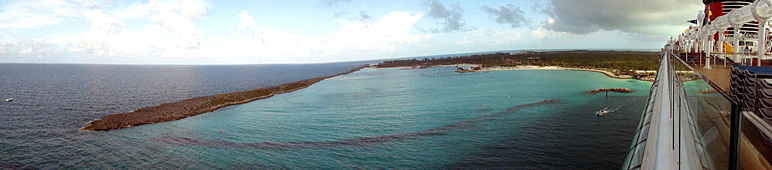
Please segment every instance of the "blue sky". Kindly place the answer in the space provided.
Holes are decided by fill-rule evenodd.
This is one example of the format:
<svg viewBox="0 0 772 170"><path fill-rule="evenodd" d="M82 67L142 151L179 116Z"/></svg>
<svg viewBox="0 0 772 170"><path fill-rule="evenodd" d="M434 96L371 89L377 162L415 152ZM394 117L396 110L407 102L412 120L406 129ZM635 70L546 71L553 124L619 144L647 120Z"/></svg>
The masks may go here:
<svg viewBox="0 0 772 170"><path fill-rule="evenodd" d="M375 1L353 0L282 1L259 0L235 1L169 0L131 1L51 0L35 1L1 1L0 2L0 63L85 63L108 64L241 64L310 63L379 59L487 51L535 49L659 49L670 36L678 34L688 26L685 21L694 18L702 6L700 0L651 0L645 1L623 0L513 0L509 1L411 0Z"/></svg>

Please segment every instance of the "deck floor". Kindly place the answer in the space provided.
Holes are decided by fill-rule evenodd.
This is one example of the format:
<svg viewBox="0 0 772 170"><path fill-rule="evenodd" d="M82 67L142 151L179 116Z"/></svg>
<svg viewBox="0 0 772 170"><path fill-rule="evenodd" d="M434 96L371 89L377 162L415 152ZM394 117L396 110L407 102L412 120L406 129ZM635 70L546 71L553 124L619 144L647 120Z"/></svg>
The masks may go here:
<svg viewBox="0 0 772 170"><path fill-rule="evenodd" d="M703 69L705 65L691 65L694 69L705 77L711 82L721 88L725 92L729 92L731 73L731 65L727 64L725 67L722 62L717 64L711 65L712 69Z"/></svg>

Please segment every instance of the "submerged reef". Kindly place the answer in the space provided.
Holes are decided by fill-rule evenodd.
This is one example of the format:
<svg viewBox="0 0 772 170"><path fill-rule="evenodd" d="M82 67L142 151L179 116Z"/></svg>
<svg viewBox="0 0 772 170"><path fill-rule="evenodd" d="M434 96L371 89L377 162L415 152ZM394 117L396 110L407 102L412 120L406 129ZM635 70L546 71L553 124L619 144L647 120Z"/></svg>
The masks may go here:
<svg viewBox="0 0 772 170"><path fill-rule="evenodd" d="M332 141L320 142L270 142L248 143L239 143L220 140L200 140L183 137L165 137L157 138L156 140L175 145L183 145L202 146L216 148L230 148L253 149L295 149L318 148L330 147L353 146L364 146L399 140L412 139L436 135L444 135L454 130L468 128L485 121L511 114L528 107L533 107L545 104L560 101L557 99L550 99L537 102L513 106L505 110L490 114L477 117L467 120L435 128L419 131L388 135L381 136L363 137Z"/></svg>

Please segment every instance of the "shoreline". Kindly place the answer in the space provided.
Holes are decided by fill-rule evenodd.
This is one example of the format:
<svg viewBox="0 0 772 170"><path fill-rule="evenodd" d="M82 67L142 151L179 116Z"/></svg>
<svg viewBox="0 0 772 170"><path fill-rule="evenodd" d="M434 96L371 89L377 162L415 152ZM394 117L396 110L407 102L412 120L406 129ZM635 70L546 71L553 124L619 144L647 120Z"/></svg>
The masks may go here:
<svg viewBox="0 0 772 170"><path fill-rule="evenodd" d="M603 70L596 69L578 68L569 67L549 66L520 66L516 67L482 67L480 70L468 71L465 72L474 72L497 71L501 71L524 70L559 70L580 71L584 71L595 72L603 74L610 78L621 79L634 79L642 81L646 81L653 82L653 79L649 80L637 79L630 75L617 75L611 72ZM438 65L429 67L427 68L436 67L453 67L457 66L468 67L478 67L482 65L478 64L474 64L462 63L464 64L450 65ZM372 67L377 69L388 68L414 69L424 69L422 68L413 68L405 66L403 67L381 67L383 68Z"/></svg>
<svg viewBox="0 0 772 170"><path fill-rule="evenodd" d="M595 72L603 74L610 78L621 79L635 79L641 81L645 81L652 82L655 80L651 79L644 79L634 78L633 76L629 75L617 75L611 72L603 70L596 69L578 68L567 67L551 66L527 66L525 67L518 67L496 68L483 68L478 71L495 71L518 70L561 70L578 71L582 71Z"/></svg>
<svg viewBox="0 0 772 170"><path fill-rule="evenodd" d="M608 71L595 69L577 68L568 67L550 66L526 66L522 67L500 67L496 68L486 67L479 70L477 71L496 71L519 70L558 70L581 71L585 71L601 73L611 78L622 79L633 79L633 77L629 75L617 75L613 73Z"/></svg>
<svg viewBox="0 0 772 170"><path fill-rule="evenodd" d="M162 104L155 106L141 108L131 112L112 114L87 123L87 125L79 130L84 131L105 131L114 129L118 129L147 124L176 120L214 111L221 108L233 105L241 104L271 97L278 94L290 92L306 88L316 83L326 79L355 72L370 66L364 65L336 75L308 79L267 87L244 91L213 95L193 98L175 102Z"/></svg>
<svg viewBox="0 0 772 170"><path fill-rule="evenodd" d="M652 81L655 79L650 73L657 70L658 61L658 52L627 51L614 51L572 50L564 51L548 51L542 52L530 51L526 51L522 53L508 53L500 52L481 54L457 55L459 56L428 57L408 59L401 59L387 60L373 66L379 68L402 67L411 67L406 69L417 69L428 68L436 66L451 66L455 65L460 66L454 71L459 73L468 72L502 70L565 70L588 71L601 73L611 78L622 79L634 79L644 81Z"/></svg>

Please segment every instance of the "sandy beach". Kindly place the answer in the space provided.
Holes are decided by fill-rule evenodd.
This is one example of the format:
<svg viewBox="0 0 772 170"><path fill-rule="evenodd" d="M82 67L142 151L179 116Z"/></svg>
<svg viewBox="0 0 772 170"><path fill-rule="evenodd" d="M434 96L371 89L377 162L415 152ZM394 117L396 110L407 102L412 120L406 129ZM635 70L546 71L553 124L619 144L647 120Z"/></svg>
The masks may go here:
<svg viewBox="0 0 772 170"><path fill-rule="evenodd" d="M480 70L469 71L469 72L484 71L500 71L523 70L560 70L583 71L587 71L601 73L611 78L622 79L633 79L632 75L617 75L611 72L603 70L596 69L578 68L567 67L551 66L531 66L525 65L527 66L507 67L483 67L479 64L462 63L462 64L445 65L441 65L433 66L431 67L462 67L466 68L481 67ZM388 67L390 68L413 69L420 69L422 68L406 67ZM655 73L657 72L648 70L646 71L637 71L640 72L645 72L643 73L651 72ZM650 79L638 79L644 81L653 81L653 79L649 80ZM377 67L371 67L377 69Z"/></svg>
<svg viewBox="0 0 772 170"><path fill-rule="evenodd" d="M520 66L516 67L489 67L483 68L478 71L494 71L515 70L564 70L583 71L587 71L596 72L604 74L609 77L613 78L622 79L632 79L632 76L628 75L617 75L611 72L603 70L592 69L578 68L561 67L555 66Z"/></svg>

